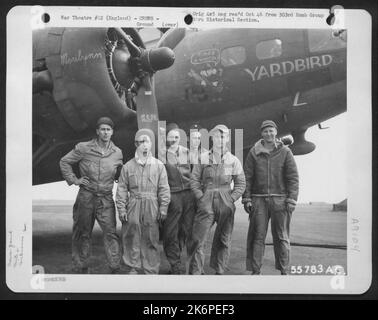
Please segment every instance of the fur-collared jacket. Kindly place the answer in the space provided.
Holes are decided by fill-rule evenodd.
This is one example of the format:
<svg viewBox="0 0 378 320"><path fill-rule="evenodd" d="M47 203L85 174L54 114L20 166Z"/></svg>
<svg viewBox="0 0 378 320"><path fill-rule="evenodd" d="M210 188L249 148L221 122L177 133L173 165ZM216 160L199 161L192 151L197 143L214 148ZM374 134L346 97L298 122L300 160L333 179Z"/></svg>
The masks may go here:
<svg viewBox="0 0 378 320"><path fill-rule="evenodd" d="M263 140L259 140L249 152L246 160L244 169L246 178L246 190L243 196L242 202L245 203L251 201L253 196L286 196L286 201L295 204L298 198L299 180L297 168L293 155L290 149L279 140L276 140L276 146L274 150L270 152L264 147Z"/></svg>

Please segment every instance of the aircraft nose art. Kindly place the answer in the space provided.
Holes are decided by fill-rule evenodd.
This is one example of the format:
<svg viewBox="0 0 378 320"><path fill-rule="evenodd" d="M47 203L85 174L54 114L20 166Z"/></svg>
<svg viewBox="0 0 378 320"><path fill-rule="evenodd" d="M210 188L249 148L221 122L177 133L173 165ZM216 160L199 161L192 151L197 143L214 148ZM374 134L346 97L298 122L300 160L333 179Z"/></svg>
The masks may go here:
<svg viewBox="0 0 378 320"><path fill-rule="evenodd" d="M106 59L108 52L105 45L107 38L107 29L76 28L78 29L65 29L59 32L51 30L48 35L48 46L51 50L46 58L46 65L51 75L53 82L53 94L55 102L66 120L76 131L81 131L94 125L99 114L104 114L109 115L116 119L123 119L132 111L127 108L126 103L118 96L108 74L108 69Z"/></svg>

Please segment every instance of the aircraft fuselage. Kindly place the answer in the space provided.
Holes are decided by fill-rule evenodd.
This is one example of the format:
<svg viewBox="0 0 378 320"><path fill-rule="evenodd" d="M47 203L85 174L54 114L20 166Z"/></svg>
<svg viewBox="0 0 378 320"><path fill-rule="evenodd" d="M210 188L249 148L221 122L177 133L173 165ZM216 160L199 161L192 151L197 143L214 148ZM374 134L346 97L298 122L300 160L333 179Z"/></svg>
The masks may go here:
<svg viewBox="0 0 378 320"><path fill-rule="evenodd" d="M304 132L308 128L346 111L346 40L343 33L334 35L332 30L262 29L214 29L198 31L187 31L185 36L174 49L176 60L170 68L157 72L154 79L160 121L175 122L187 132L192 124L197 123L208 130L221 123L232 129L243 129L243 149L248 150L260 137L260 123L269 118L277 123L280 136ZM43 41L39 41L37 36L33 44L39 51L39 56L56 54L45 60L58 71L51 75L57 78L53 85L63 77L70 87L59 85L52 94L45 91L33 95L33 185L62 180L59 168L59 159L79 141L89 140L95 131L91 124L111 105L116 112L122 111L124 118L119 121L114 136L114 141L123 151L125 162L133 157L135 150L133 142L137 126L135 111L127 108L114 89L108 77L102 45L105 34L102 30L93 31L89 29L82 31L72 30L49 33ZM61 37L61 46L66 48L76 60L70 60L66 52L44 53L47 39L58 39ZM78 37L73 36L79 32L86 39L93 38L92 42L85 42L85 49ZM89 119L89 125L82 129L83 123L80 118ZM45 65L39 66L37 60L35 71L45 70ZM69 94L73 94L72 105L66 103ZM94 58L89 61L81 61L80 56ZM60 63L74 61L63 68ZM104 101L104 94L112 98ZM90 46L95 43L95 50Z"/></svg>
<svg viewBox="0 0 378 320"><path fill-rule="evenodd" d="M346 49L342 45L330 45L311 51L308 30L275 30L241 29L225 29L194 32L190 34L175 48L176 62L171 68L160 72L156 77L156 89L160 118L176 122L186 130L194 123L198 123L209 130L218 123L223 123L232 128L244 129L244 148L250 147L260 136L259 126L264 119L274 120L278 124L280 136L300 131L346 111ZM269 45L274 40L281 40L281 53L275 57L263 59L257 57L257 49L261 43Z"/></svg>

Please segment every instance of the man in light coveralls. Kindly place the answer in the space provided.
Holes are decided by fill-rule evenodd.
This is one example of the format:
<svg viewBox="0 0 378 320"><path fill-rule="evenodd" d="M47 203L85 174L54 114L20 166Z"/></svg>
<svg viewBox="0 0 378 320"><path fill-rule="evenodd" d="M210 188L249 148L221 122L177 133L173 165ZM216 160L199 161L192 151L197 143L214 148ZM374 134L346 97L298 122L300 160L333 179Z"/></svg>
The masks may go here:
<svg viewBox="0 0 378 320"><path fill-rule="evenodd" d="M152 142L149 135L140 130L137 134L135 140L136 150L135 157L124 165L121 171L119 182L116 194L116 203L120 219L122 223L123 260L127 267L129 274L137 274L139 268L146 274L158 274L160 265L159 242L159 223L161 223L166 219L168 206L170 202L170 191L168 183L167 173L164 165L161 161L153 157L151 151Z"/></svg>

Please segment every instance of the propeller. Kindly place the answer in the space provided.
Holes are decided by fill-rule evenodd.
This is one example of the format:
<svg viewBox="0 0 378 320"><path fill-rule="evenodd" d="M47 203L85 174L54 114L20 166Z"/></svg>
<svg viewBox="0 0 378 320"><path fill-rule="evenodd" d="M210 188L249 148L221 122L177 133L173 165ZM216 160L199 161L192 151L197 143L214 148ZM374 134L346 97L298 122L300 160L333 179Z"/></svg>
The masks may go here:
<svg viewBox="0 0 378 320"><path fill-rule="evenodd" d="M118 55L122 58L115 62L116 69L115 72L120 83L127 83L130 78L130 72L134 78L128 90L135 96L136 110L137 114L138 128L151 130L154 134L155 138L155 147L158 135L158 121L159 121L157 105L152 78L153 74L160 70L168 68L173 64L175 59L174 53L169 47L161 47L150 49L146 49L141 46L136 45L131 37L121 28L113 28L123 41L128 50L129 54Z"/></svg>
<svg viewBox="0 0 378 320"><path fill-rule="evenodd" d="M176 29L171 29L165 32L161 39L159 41L157 45L158 48L163 47L167 47L173 50L181 41L185 36L186 34L186 29L184 28L174 28Z"/></svg>

